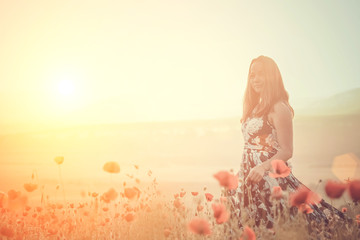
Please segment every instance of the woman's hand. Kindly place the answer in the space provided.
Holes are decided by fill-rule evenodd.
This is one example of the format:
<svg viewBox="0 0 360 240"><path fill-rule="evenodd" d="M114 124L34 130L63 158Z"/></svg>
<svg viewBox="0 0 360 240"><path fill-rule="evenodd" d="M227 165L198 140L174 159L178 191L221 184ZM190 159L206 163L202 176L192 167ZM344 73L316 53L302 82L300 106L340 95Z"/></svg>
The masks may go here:
<svg viewBox="0 0 360 240"><path fill-rule="evenodd" d="M265 173L265 169L264 166L260 165L258 165L251 169L246 179L245 178L245 182L254 183L258 183L263 177Z"/></svg>

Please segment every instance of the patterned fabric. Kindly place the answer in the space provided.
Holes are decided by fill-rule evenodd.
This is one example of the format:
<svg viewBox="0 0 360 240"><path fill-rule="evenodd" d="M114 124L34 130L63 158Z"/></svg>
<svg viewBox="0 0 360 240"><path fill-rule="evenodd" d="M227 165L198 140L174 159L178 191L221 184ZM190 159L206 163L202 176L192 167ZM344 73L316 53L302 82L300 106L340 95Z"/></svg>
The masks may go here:
<svg viewBox="0 0 360 240"><path fill-rule="evenodd" d="M242 125L242 132L245 140L244 148L240 170L237 174L239 177L239 184L237 189L229 191L230 199L232 203L232 207L231 212L236 216L239 221L239 227L242 228L241 219L241 215L244 214L250 218L255 220L256 225L265 224L267 228L272 228L274 221L274 216L271 209L272 203L270 198L272 190L274 186L280 186L283 191L294 192L302 183L291 173L285 178L272 178L268 175L269 171L265 172L262 180L256 184L243 183L252 168L270 158L276 154L280 147L277 141L276 130L268 120L266 115L262 117L249 117ZM323 200L318 204L310 206L314 211L306 216L308 222L314 220L319 223L323 221L328 222L332 210L337 218L345 218L344 214ZM279 206L281 210L287 207L288 204L281 198ZM296 207L291 207L290 210L291 218L299 211ZM287 166L292 169L290 162L286 161ZM240 212L240 209L246 212Z"/></svg>

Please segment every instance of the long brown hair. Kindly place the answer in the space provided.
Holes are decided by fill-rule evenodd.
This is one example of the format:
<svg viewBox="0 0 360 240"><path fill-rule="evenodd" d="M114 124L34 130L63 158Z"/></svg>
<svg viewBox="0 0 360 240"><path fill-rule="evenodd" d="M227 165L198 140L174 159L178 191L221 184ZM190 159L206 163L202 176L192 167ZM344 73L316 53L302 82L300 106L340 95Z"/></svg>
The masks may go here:
<svg viewBox="0 0 360 240"><path fill-rule="evenodd" d="M254 109L258 103L257 111L253 114L256 116L262 116L269 113L276 102L282 101L286 103L294 116L294 111L289 102L289 96L287 91L285 90L282 78L278 67L274 60L269 57L262 55L252 60L249 69L247 84L245 91L244 97L243 108L243 115L240 122L244 122L252 113ZM263 90L260 94L256 93L252 87L250 81L250 73L252 64L256 62L261 62L263 67L263 71L265 75L265 80ZM260 97L262 99L259 104Z"/></svg>

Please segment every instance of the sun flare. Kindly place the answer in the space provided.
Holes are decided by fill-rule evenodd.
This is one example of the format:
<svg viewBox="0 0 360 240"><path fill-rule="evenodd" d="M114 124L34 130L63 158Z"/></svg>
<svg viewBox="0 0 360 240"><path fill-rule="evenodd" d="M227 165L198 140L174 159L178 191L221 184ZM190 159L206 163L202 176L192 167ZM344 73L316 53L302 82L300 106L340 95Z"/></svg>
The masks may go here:
<svg viewBox="0 0 360 240"><path fill-rule="evenodd" d="M57 89L59 94L63 96L69 96L74 94L75 88L73 81L66 79L62 79L64 80L59 81L57 85Z"/></svg>

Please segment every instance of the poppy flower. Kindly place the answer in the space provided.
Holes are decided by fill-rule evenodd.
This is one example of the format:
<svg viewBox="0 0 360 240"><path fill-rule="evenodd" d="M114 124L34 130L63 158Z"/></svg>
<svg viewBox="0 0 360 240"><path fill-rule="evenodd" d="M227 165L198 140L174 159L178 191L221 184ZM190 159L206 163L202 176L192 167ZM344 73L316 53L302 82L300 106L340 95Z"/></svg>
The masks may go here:
<svg viewBox="0 0 360 240"><path fill-rule="evenodd" d="M238 176L232 174L227 171L220 171L213 175L217 180L218 180L220 185L224 187L225 187L230 190L235 189L237 188L238 184Z"/></svg>
<svg viewBox="0 0 360 240"><path fill-rule="evenodd" d="M226 209L225 205L221 204L223 203L216 204L218 203L213 203L212 206L212 208L214 212L214 216L217 224L221 224L225 222L229 219L229 214Z"/></svg>
<svg viewBox="0 0 360 240"><path fill-rule="evenodd" d="M246 226L244 229L242 236L239 240L256 240L256 236L254 232L250 227Z"/></svg>
<svg viewBox="0 0 360 240"><path fill-rule="evenodd" d="M291 170L286 164L283 160L275 159L271 161L271 165L273 170L273 172L269 172L269 176L273 178L284 178L288 176L290 174Z"/></svg>
<svg viewBox="0 0 360 240"><path fill-rule="evenodd" d="M328 196L333 199L335 199L341 197L344 191L346 190L347 184L341 183L342 182L337 182L329 180L328 180L325 186L325 191L327 195Z"/></svg>
<svg viewBox="0 0 360 240"><path fill-rule="evenodd" d="M28 192L32 192L37 189L38 185L36 184L31 183L27 183L25 184L24 185L24 189Z"/></svg>
<svg viewBox="0 0 360 240"><path fill-rule="evenodd" d="M213 195L209 193L205 193L205 198L206 196L207 201L212 201L213 197Z"/></svg>
<svg viewBox="0 0 360 240"><path fill-rule="evenodd" d="M308 214L313 212L313 210L308 204L304 203L303 203L299 206L298 210L299 214L301 211L301 213L305 213Z"/></svg>
<svg viewBox="0 0 360 240"><path fill-rule="evenodd" d="M194 196L197 196L198 194L198 192L192 192L190 193Z"/></svg>
<svg viewBox="0 0 360 240"><path fill-rule="evenodd" d="M188 229L192 232L196 234L203 235L210 235L211 233L210 225L207 220L200 218L195 218L191 220L188 225Z"/></svg>
<svg viewBox="0 0 360 240"><path fill-rule="evenodd" d="M295 206L299 208L301 204L305 203L308 204L313 204L313 205L320 202L321 201L321 197L303 185L302 185L294 192L290 194L290 204L291 206Z"/></svg>
<svg viewBox="0 0 360 240"><path fill-rule="evenodd" d="M23 195L20 191L16 191L12 189L8 191L8 209L17 211L16 210L22 209L28 204L26 204L28 200L27 197L28 196Z"/></svg>
<svg viewBox="0 0 360 240"><path fill-rule="evenodd" d="M347 208L345 207L344 207L340 210L344 213L347 212Z"/></svg>
<svg viewBox="0 0 360 240"><path fill-rule="evenodd" d="M14 230L5 226L4 226L0 228L0 234L8 238L12 238L15 234Z"/></svg>
<svg viewBox="0 0 360 240"><path fill-rule="evenodd" d="M62 156L58 156L54 158L54 161L59 165L63 163L64 161L64 157Z"/></svg>
<svg viewBox="0 0 360 240"><path fill-rule="evenodd" d="M111 161L106 163L105 163L103 167L103 170L110 173L118 173L120 172L120 168L118 164L118 163Z"/></svg>
<svg viewBox="0 0 360 240"><path fill-rule="evenodd" d="M187 193L184 191L182 192L180 192L180 197L185 197L183 196Z"/></svg>
<svg viewBox="0 0 360 240"><path fill-rule="evenodd" d="M355 202L360 200L360 180L353 180L352 182L351 180L348 187L349 193L351 197Z"/></svg>
<svg viewBox="0 0 360 240"><path fill-rule="evenodd" d="M140 190L138 188L134 187L130 188L125 188L124 193L124 194L127 198L131 200L135 198L138 198L140 194Z"/></svg>
<svg viewBox="0 0 360 240"><path fill-rule="evenodd" d="M271 197L273 199L279 200L283 197L282 190L280 186L274 186L272 190Z"/></svg>
<svg viewBox="0 0 360 240"><path fill-rule="evenodd" d="M124 217L127 222L129 222L133 221L135 217L134 214L130 213L129 213L124 216Z"/></svg>
<svg viewBox="0 0 360 240"><path fill-rule="evenodd" d="M107 203L109 203L111 201L116 199L118 195L118 194L114 188L111 188L101 196L101 200L102 200Z"/></svg>

